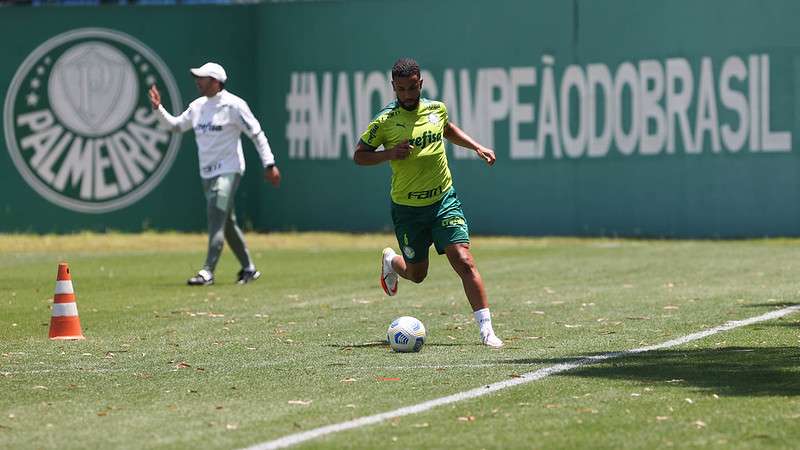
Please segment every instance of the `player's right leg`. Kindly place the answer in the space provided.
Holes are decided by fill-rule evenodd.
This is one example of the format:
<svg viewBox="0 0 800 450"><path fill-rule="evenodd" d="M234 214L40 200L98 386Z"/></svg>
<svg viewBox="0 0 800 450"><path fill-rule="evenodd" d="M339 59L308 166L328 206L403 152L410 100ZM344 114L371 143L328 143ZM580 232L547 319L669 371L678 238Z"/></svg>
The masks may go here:
<svg viewBox="0 0 800 450"><path fill-rule="evenodd" d="M393 296L397 294L399 276L397 272L394 268L394 259L399 257L392 248L388 247L382 251L381 264L381 276L380 283L385 293L389 296Z"/></svg>
<svg viewBox="0 0 800 450"><path fill-rule="evenodd" d="M430 214L427 208L422 208L403 206L392 203L392 217L397 240L403 255L398 255L393 249L388 247L383 250L381 261L381 285L387 295L392 296L397 293L397 282L400 277L419 284L426 278L428 271L428 249L432 242L429 230L426 226L424 214Z"/></svg>
<svg viewBox="0 0 800 450"><path fill-rule="evenodd" d="M214 283L214 272L224 245L224 237L225 225L228 218L229 204L230 181L224 175L202 180L206 200L208 235L208 248L206 261L202 269L194 276L187 280L188 285L209 285Z"/></svg>
<svg viewBox="0 0 800 450"><path fill-rule="evenodd" d="M429 261L426 259L420 262L414 263L406 261L403 256L397 255L392 248L388 247L383 250L381 265L381 285L387 295L392 296L396 295L398 288L398 282L400 277L416 283L421 283L427 276Z"/></svg>

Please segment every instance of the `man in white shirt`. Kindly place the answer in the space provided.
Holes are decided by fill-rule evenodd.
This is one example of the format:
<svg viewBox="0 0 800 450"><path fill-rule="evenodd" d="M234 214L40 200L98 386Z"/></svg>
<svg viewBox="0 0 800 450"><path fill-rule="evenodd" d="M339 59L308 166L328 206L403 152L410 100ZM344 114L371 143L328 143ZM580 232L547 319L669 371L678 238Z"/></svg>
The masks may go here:
<svg viewBox="0 0 800 450"><path fill-rule="evenodd" d="M207 259L202 269L186 282L190 285L210 285L214 283L214 272L225 241L227 241L243 268L238 272L237 283L244 284L259 278L261 274L255 267L245 244L241 229L237 225L234 206L234 197L245 168L240 134L245 133L253 142L259 153L264 170L264 178L275 187L279 186L281 177L264 131L244 100L224 89L227 73L219 64L209 62L198 68L190 69L201 96L192 102L184 112L177 117L170 114L161 104L160 94L155 85L149 89L149 98L161 124L175 132L183 132L194 129L198 152L199 166L207 204L209 241Z"/></svg>

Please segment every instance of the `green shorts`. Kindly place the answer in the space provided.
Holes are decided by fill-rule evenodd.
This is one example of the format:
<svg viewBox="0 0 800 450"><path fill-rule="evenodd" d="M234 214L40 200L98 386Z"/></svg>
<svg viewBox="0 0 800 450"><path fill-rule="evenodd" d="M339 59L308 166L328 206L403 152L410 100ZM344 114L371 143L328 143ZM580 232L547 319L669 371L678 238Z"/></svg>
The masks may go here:
<svg viewBox="0 0 800 450"><path fill-rule="evenodd" d="M392 202L391 213L397 239L402 253L405 260L412 263L422 262L428 259L428 250L431 244L434 244L438 254L443 254L448 245L458 243L469 243L469 235L467 223L455 190L452 188L445 193L440 201L431 205L422 207L416 207L400 205Z"/></svg>

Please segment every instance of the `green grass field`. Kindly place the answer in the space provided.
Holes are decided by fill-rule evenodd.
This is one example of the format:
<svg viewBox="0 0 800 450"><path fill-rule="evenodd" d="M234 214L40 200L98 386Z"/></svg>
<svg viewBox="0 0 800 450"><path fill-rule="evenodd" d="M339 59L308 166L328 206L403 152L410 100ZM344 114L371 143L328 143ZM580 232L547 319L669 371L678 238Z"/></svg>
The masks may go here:
<svg viewBox="0 0 800 450"><path fill-rule="evenodd" d="M722 241L640 241L636 240L475 238L472 250L488 288L496 332L508 345L499 351L483 347L458 279L443 257L432 255L429 278L419 286L401 281L399 295L386 298L378 285L379 251L394 241L390 235L301 234L248 235L248 243L263 277L252 285L235 286L236 262L229 250L223 254L214 287L191 288L183 284L204 260L205 236L177 234L109 235L84 234L67 236L0 235L0 448L240 448L450 395L579 358L660 343L732 321L800 304L800 240ZM675 347L608 360L476 398L306 441L295 448L527 448L797 448L800 444L800 313L731 330ZM69 262L86 341L49 341L47 335L58 261ZM391 319L409 314L422 320L428 330L428 342L419 354L394 354L383 341Z"/></svg>

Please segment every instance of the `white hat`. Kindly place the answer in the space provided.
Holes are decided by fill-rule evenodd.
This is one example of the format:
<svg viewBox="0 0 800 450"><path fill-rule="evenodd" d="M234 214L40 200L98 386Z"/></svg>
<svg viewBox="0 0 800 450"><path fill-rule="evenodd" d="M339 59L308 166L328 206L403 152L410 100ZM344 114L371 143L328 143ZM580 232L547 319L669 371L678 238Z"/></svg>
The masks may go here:
<svg viewBox="0 0 800 450"><path fill-rule="evenodd" d="M223 83L225 83L227 79L226 73L223 67L216 63L208 62L198 68L191 68L190 71L194 76L201 77L210 77L215 79Z"/></svg>

